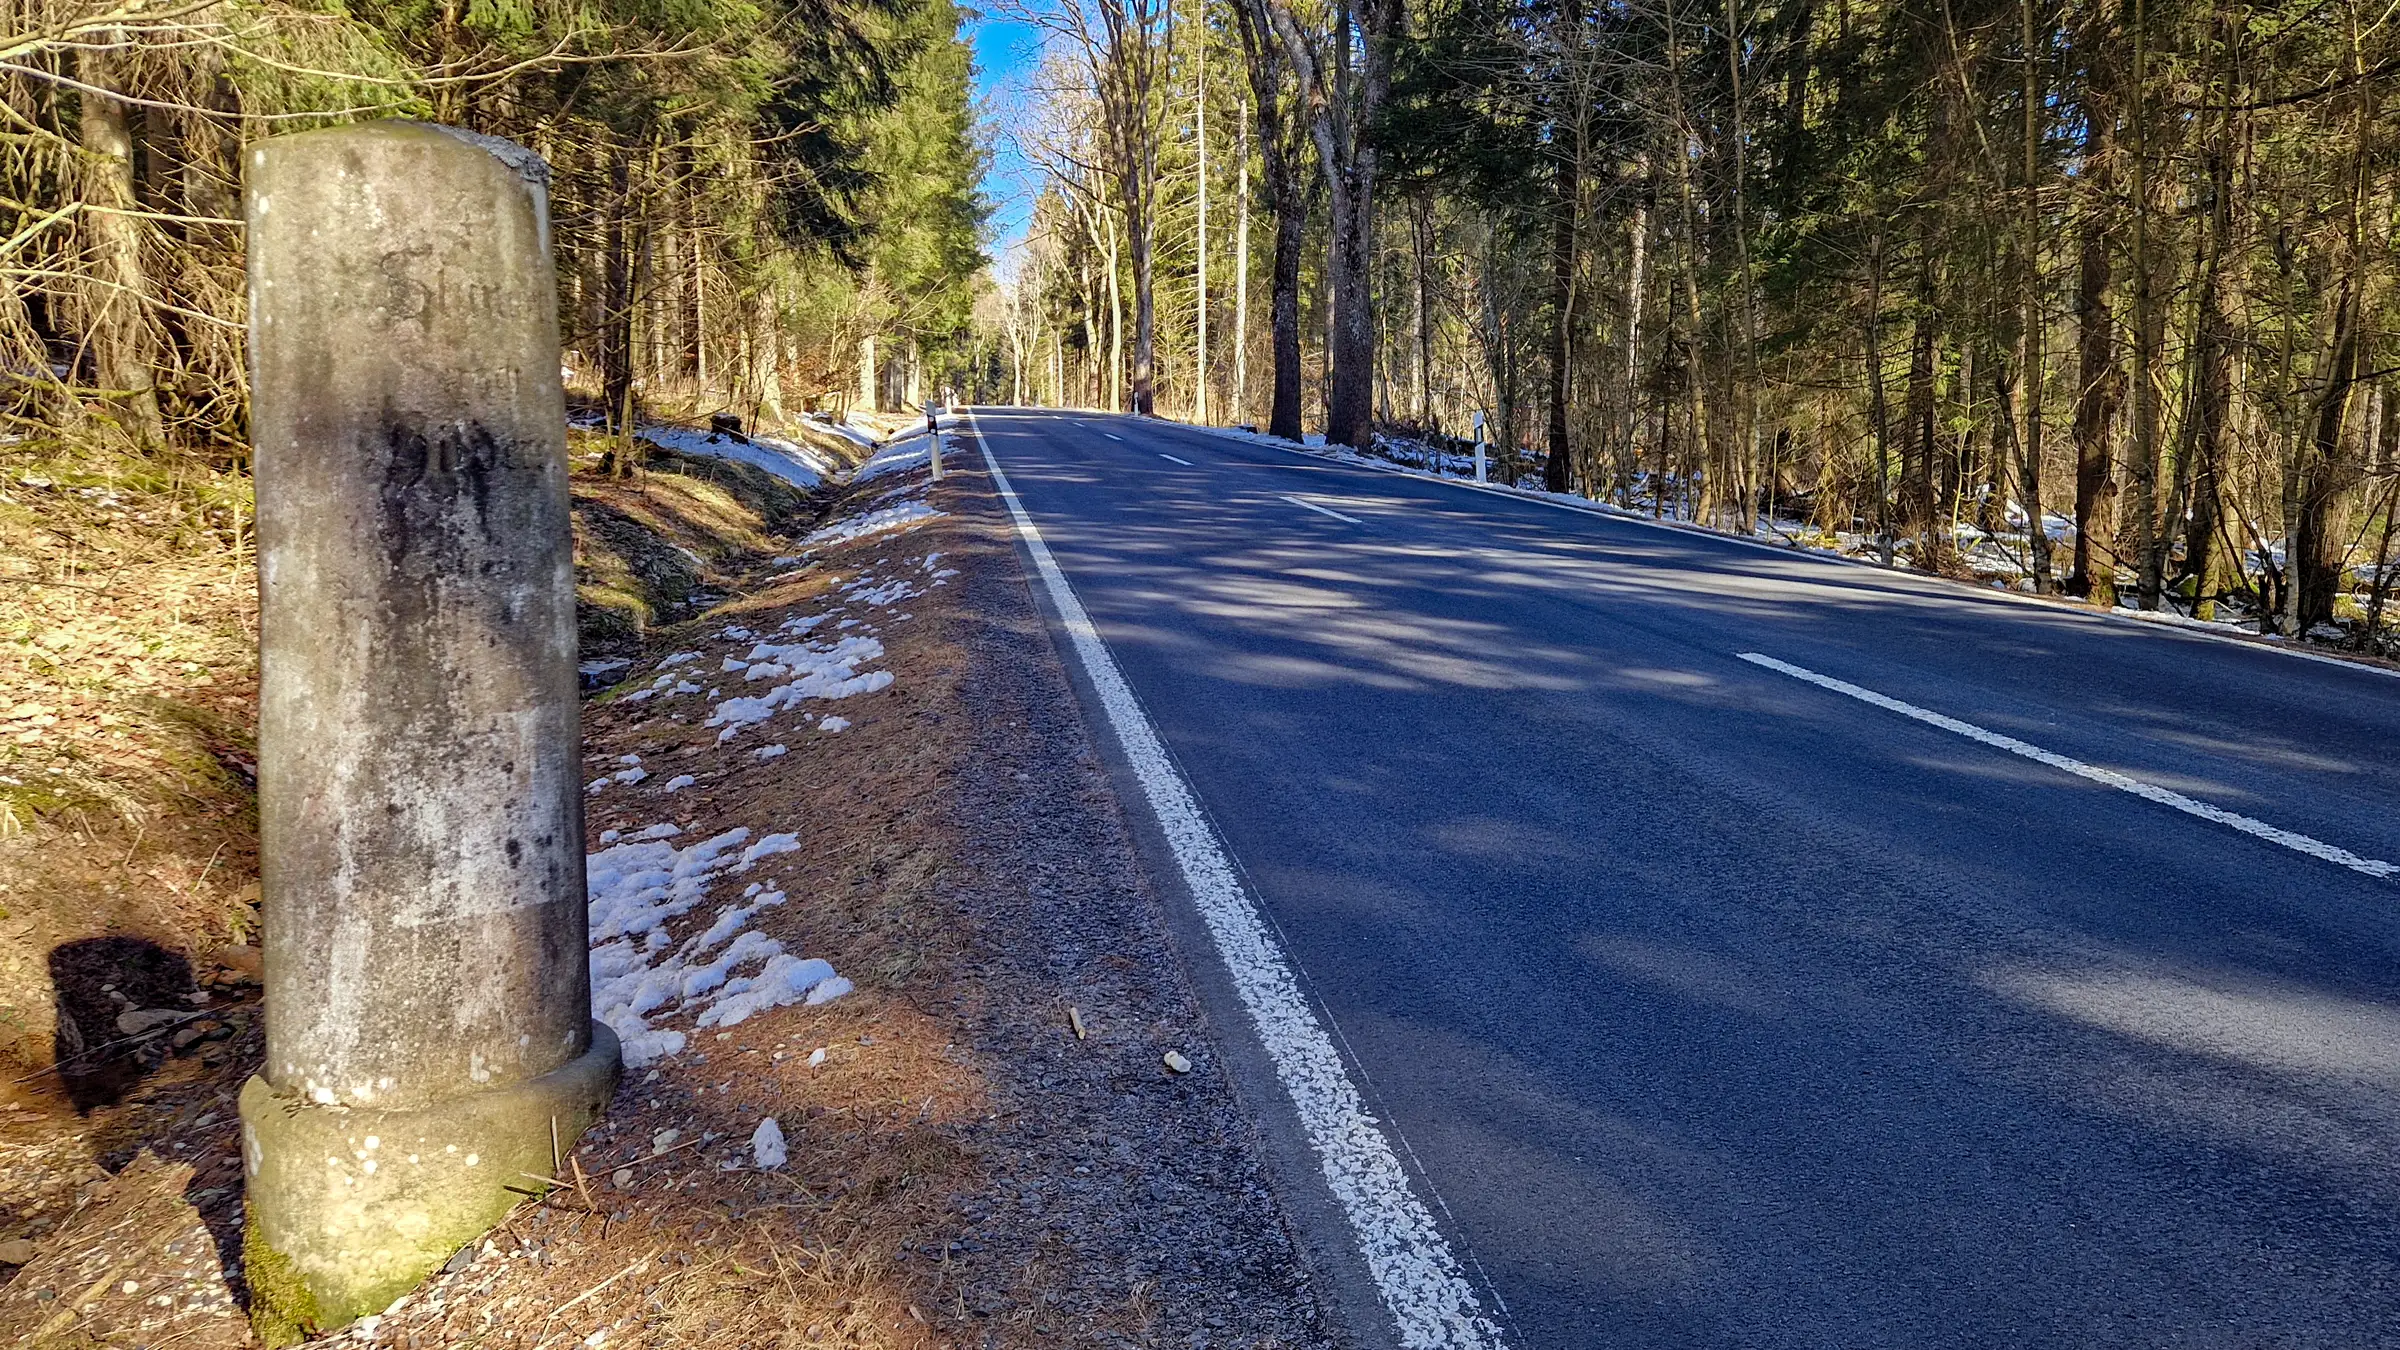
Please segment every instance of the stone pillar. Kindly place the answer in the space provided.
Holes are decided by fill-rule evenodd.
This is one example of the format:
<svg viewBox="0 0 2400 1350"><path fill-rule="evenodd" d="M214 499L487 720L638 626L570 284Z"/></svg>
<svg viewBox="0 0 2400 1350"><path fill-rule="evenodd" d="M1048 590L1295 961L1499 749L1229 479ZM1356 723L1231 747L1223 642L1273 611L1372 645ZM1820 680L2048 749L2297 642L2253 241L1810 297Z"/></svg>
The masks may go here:
<svg viewBox="0 0 2400 1350"><path fill-rule="evenodd" d="M380 1310L509 1210L604 1107L619 1071L616 1040L590 1018L579 755L575 623L559 338L543 162L519 146L431 125L386 121L274 138L249 150L246 176L261 620L260 796L268 1061L241 1096L248 1192L247 1264L259 1328L272 1342Z"/></svg>

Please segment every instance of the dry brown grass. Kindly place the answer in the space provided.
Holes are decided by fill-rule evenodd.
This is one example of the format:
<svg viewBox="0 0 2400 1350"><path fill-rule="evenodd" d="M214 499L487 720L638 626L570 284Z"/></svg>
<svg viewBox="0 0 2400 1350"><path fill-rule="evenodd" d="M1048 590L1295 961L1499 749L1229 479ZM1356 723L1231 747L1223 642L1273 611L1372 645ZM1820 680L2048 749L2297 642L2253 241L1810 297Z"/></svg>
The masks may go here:
<svg viewBox="0 0 2400 1350"><path fill-rule="evenodd" d="M256 579L249 556L247 479L194 461L170 461L33 439L0 449L0 912L0 1063L8 1080L50 1062L57 1030L50 956L69 943L110 934L146 940L205 962L217 948L245 941L256 924L252 725L255 701Z"/></svg>
<svg viewBox="0 0 2400 1350"><path fill-rule="evenodd" d="M967 679L977 625L961 594L955 586L864 617L877 624L895 685L833 706L852 726L835 736L784 718L721 747L697 700L626 702L604 692L585 704L586 752L600 763L639 753L657 779L693 774L684 791L604 791L586 803L592 835L669 820L702 836L737 826L800 833L801 850L765 857L746 875L791 897L753 922L795 954L827 958L859 987L832 1004L765 1010L729 1030L697 1032L684 1052L629 1075L604 1121L572 1149L562 1177L389 1313L339 1336L342 1343L416 1347L933 1347L1157 1344L1193 1316L1176 1251L1134 1234L1137 1211L1183 1208L1145 1186L1169 1171L1214 1179L1229 1156L1211 1126L1110 1176L1135 1116L1176 1106L1133 1106L1168 1029L1137 1021L1133 1003L1082 997L1098 1028L1089 1047L1071 1040L1056 988L1043 978L1000 980L995 961L1041 965L1039 952L996 951L967 897L996 882L1015 896L1060 880L1046 869L960 883L990 865L959 805L983 750ZM95 1282L92 1263L138 1213L160 1232L225 1231L240 1171L230 1094L257 1055L255 1016L242 998L234 1053L215 1065L175 1059L140 1081L121 1103L81 1118L51 1110L0 1114L0 1165L46 1176L64 1225L44 1233L41 1256L0 1289L0 1341L47 1323ZM749 643L721 635L729 623L760 629L834 603L829 590L871 566L886 577L932 548L981 555L966 568L1009 567L1004 546L946 520L918 534L863 539L808 567L752 569L788 541L740 492L656 476L577 488L657 538L714 536L723 552L701 554L734 596L705 616L679 619L669 604L622 648L629 655L702 650L707 668ZM57 1332L61 1345L145 1340L143 1300L96 1297ZM790 1161L771 1172L748 1165L750 1133L767 1114L781 1122ZM228 1291L219 1272L205 1271L174 1291L205 1306ZM1126 1273L1129 1255L1182 1292L1162 1301L1154 1278ZM681 921L678 938L713 917L713 903ZM747 751L772 739L788 753L762 762ZM145 1148L170 1166L126 1167Z"/></svg>
<svg viewBox="0 0 2400 1350"><path fill-rule="evenodd" d="M784 534L802 528L818 514L819 502L794 487L748 466L651 449L643 458L645 468L629 476L616 476L602 469L613 439L579 431L569 438L576 455L574 540L580 624L587 655L631 646L655 629L681 621L737 589L753 570L780 550Z"/></svg>

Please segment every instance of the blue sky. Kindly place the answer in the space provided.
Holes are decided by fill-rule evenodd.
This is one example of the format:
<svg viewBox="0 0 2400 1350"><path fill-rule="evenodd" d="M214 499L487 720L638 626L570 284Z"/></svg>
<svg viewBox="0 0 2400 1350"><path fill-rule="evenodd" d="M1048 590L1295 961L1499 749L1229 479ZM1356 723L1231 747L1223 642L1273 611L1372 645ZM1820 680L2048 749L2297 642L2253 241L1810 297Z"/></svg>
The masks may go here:
<svg viewBox="0 0 2400 1350"><path fill-rule="evenodd" d="M977 98L987 120L985 129L993 156L985 186L994 208L989 249L996 262L1004 257L1021 241L1028 227L1033 195L1039 185L1040 173L1022 157L1002 131L1012 111L1028 96L1028 87L1039 58L1039 32L1023 22L971 12L967 32L975 54Z"/></svg>

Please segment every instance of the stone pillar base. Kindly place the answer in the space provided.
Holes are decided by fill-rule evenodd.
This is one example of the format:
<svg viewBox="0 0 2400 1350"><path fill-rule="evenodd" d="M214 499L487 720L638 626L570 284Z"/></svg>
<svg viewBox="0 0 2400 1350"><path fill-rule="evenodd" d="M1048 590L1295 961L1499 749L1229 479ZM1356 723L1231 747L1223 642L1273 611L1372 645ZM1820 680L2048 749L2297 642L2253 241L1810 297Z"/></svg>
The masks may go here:
<svg viewBox="0 0 2400 1350"><path fill-rule="evenodd" d="M594 1022L591 1047L583 1056L539 1078L425 1107L387 1110L309 1104L279 1093L261 1077L251 1077L240 1096L247 1195L245 1254L256 1326L270 1345L336 1327L388 1306L555 1174L554 1146L563 1153L604 1110L620 1074L620 1044L608 1027Z"/></svg>

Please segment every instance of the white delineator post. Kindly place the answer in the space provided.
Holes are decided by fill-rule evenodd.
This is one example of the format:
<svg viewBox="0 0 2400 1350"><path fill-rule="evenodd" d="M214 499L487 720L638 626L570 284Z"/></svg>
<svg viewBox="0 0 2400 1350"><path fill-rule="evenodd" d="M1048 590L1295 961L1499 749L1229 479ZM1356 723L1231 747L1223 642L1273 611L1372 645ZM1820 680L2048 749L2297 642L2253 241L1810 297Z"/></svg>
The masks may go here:
<svg viewBox="0 0 2400 1350"><path fill-rule="evenodd" d="M1475 440L1475 481L1479 483L1488 482L1485 428L1485 417L1482 411L1478 410L1473 413L1473 428Z"/></svg>
<svg viewBox="0 0 2400 1350"><path fill-rule="evenodd" d="M261 593L260 796L268 1056L242 1094L253 1317L270 1343L382 1309L540 1184L608 1100L619 1070L616 1039L590 1017L573 579L559 337L543 162L516 145L426 124L387 121L271 138L248 151L246 183Z"/></svg>

